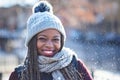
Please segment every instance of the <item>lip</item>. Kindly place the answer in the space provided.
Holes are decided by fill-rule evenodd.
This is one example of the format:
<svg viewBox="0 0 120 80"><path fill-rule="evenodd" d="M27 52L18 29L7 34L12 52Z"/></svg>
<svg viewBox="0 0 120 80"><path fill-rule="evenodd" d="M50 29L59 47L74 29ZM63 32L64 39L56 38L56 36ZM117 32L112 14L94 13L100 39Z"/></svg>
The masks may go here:
<svg viewBox="0 0 120 80"><path fill-rule="evenodd" d="M42 53L44 56L51 57L54 55L54 50L42 50Z"/></svg>

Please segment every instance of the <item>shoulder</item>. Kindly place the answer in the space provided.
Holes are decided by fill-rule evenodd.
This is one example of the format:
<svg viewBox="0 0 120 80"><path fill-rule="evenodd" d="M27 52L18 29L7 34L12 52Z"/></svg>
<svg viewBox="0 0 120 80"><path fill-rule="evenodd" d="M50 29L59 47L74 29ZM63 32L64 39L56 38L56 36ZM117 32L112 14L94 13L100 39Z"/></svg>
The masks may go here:
<svg viewBox="0 0 120 80"><path fill-rule="evenodd" d="M85 80L93 80L91 74L90 70L89 69L84 63L82 60L78 59L77 61L78 65L78 73L79 71Z"/></svg>
<svg viewBox="0 0 120 80"><path fill-rule="evenodd" d="M9 80L18 80L18 75L16 71L13 71L10 75Z"/></svg>
<svg viewBox="0 0 120 80"><path fill-rule="evenodd" d="M19 65L19 66L15 68L15 71L18 73L22 72L25 68L23 65Z"/></svg>
<svg viewBox="0 0 120 80"><path fill-rule="evenodd" d="M72 63L79 71L79 69L86 68L86 67L82 60L81 60L75 56L74 55L72 59Z"/></svg>
<svg viewBox="0 0 120 80"><path fill-rule="evenodd" d="M21 73L24 69L24 66L21 65L21 66L16 67L12 73L10 75L9 80L19 80Z"/></svg>
<svg viewBox="0 0 120 80"><path fill-rule="evenodd" d="M77 57L75 56L77 55L73 55L72 62L72 64L76 66L77 67L79 68L77 69L83 68L87 69L87 68L83 61Z"/></svg>
<svg viewBox="0 0 120 80"><path fill-rule="evenodd" d="M81 59L77 59L78 67L82 67L87 68L85 64Z"/></svg>

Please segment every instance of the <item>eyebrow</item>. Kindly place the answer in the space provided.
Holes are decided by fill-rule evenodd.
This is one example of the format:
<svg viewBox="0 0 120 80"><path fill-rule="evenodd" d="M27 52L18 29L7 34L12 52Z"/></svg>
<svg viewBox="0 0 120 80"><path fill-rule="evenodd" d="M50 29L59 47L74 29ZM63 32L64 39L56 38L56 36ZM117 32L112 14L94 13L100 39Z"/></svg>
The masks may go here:
<svg viewBox="0 0 120 80"><path fill-rule="evenodd" d="M54 36L54 38L62 38L59 36Z"/></svg>
<svg viewBox="0 0 120 80"><path fill-rule="evenodd" d="M38 37L43 36L43 37L47 37L47 36L43 34L40 34L36 36ZM56 35L52 37L55 37L53 38L62 37L60 35Z"/></svg>

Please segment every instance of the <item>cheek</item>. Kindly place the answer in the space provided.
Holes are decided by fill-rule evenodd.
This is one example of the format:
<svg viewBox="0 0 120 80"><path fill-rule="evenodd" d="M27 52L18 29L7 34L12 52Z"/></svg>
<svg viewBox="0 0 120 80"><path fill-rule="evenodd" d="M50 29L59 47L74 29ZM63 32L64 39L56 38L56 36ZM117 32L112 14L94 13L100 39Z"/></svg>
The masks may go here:
<svg viewBox="0 0 120 80"><path fill-rule="evenodd" d="M56 48L59 50L61 47L61 43L60 41L57 45L56 43Z"/></svg>
<svg viewBox="0 0 120 80"><path fill-rule="evenodd" d="M42 44L38 41L37 42L37 49L41 48Z"/></svg>

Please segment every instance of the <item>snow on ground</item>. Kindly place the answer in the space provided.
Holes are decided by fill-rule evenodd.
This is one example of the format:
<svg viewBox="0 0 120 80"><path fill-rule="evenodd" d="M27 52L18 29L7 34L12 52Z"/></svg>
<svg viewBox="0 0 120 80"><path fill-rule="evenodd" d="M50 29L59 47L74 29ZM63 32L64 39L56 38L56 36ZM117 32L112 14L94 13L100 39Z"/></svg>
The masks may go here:
<svg viewBox="0 0 120 80"><path fill-rule="evenodd" d="M97 70L95 71L94 72L94 80L120 80L120 74L116 73L117 72L113 72L102 70Z"/></svg>

